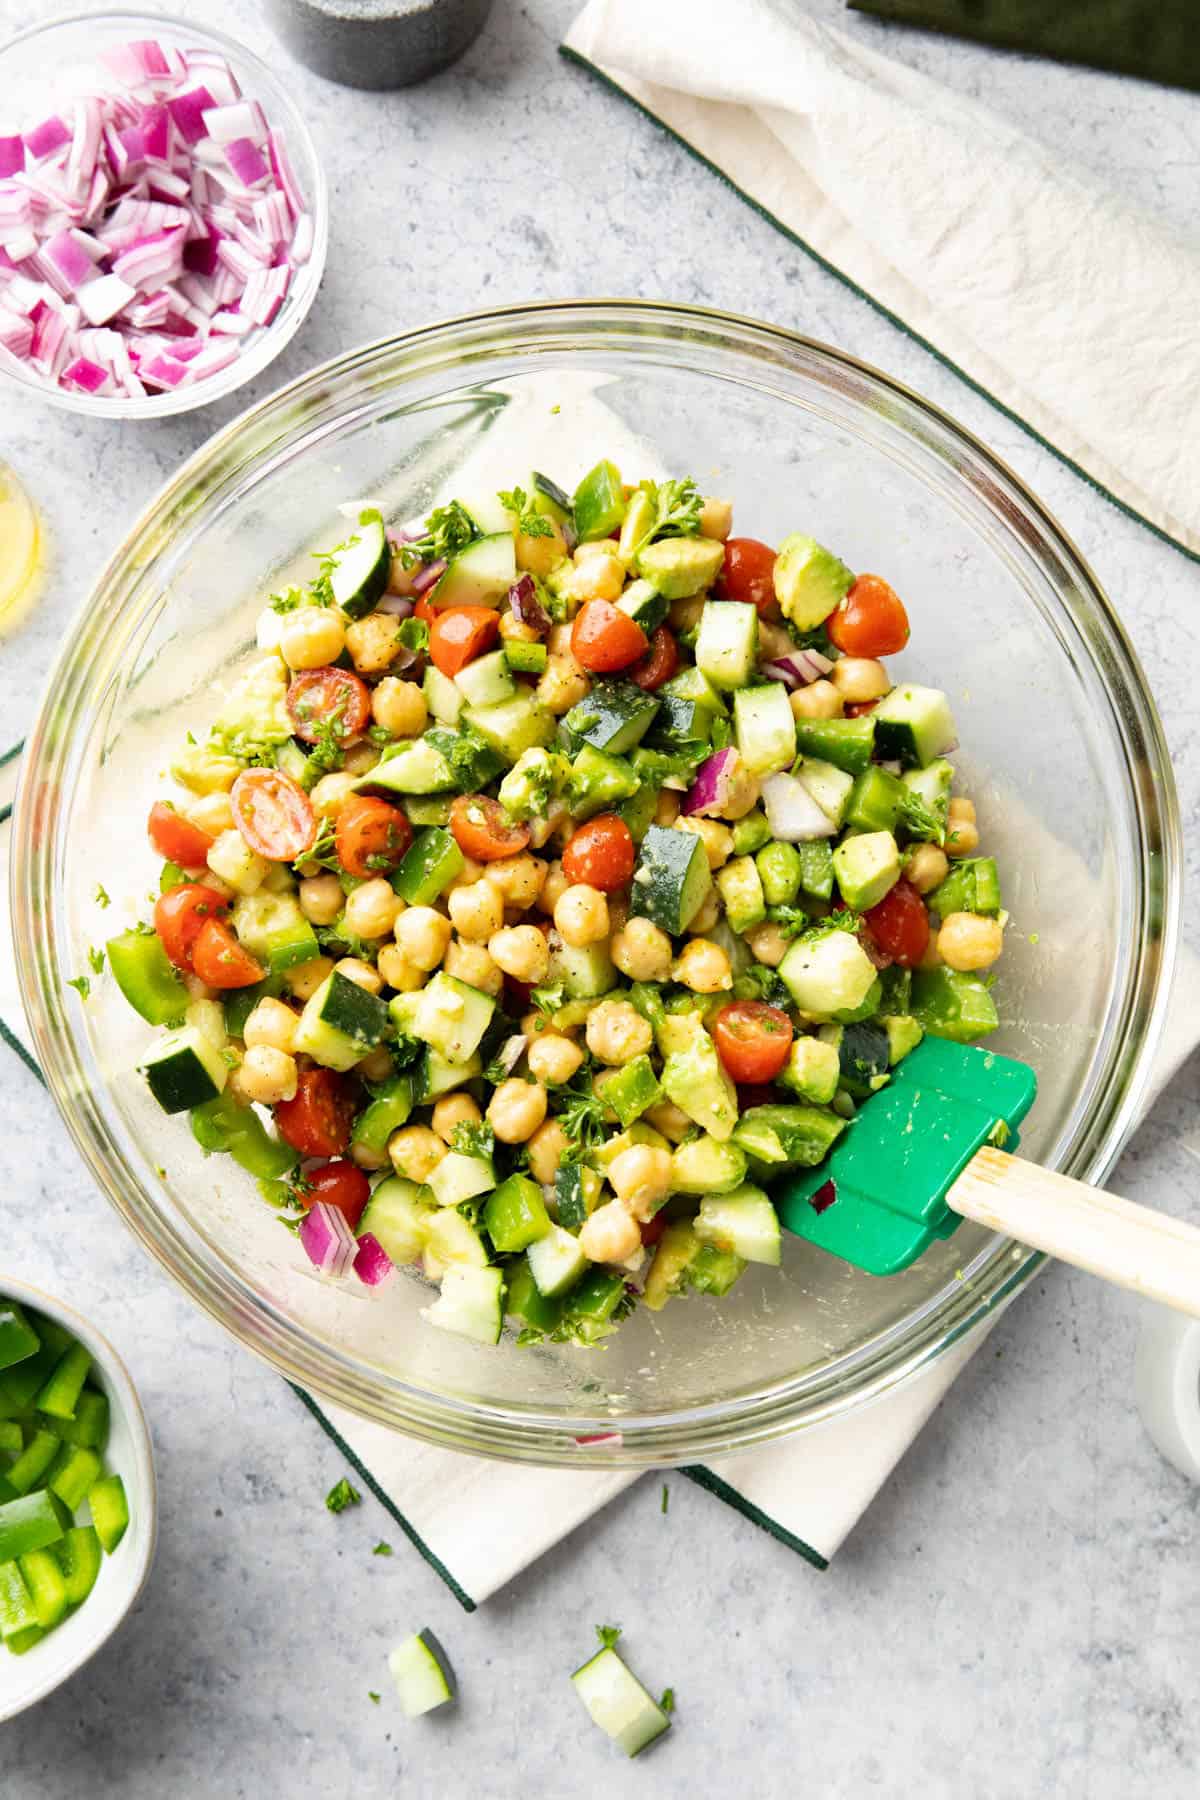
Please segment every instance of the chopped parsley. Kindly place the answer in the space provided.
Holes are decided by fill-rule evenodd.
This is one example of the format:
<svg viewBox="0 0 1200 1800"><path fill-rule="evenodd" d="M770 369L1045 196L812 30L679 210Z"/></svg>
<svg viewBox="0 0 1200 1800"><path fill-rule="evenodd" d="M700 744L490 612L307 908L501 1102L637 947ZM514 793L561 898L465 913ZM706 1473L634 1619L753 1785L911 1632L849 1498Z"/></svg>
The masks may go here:
<svg viewBox="0 0 1200 1800"><path fill-rule="evenodd" d="M271 610L278 614L286 614L298 609L307 603L305 590L293 584L281 592L270 597L268 604Z"/></svg>
<svg viewBox="0 0 1200 1800"><path fill-rule="evenodd" d="M492 1129L483 1120L477 1121L464 1121L455 1127L451 1139L451 1148L460 1154L489 1160L495 1152L495 1138Z"/></svg>
<svg viewBox="0 0 1200 1800"><path fill-rule="evenodd" d="M518 486L511 490L500 490L497 496L505 509L516 516L516 530L526 537L549 537L554 534L550 520L535 510L534 498L527 495L524 489Z"/></svg>
<svg viewBox="0 0 1200 1800"><path fill-rule="evenodd" d="M535 1009L545 1017L550 1017L565 1005L565 985L561 982L533 987L530 993L530 999Z"/></svg>
<svg viewBox="0 0 1200 1800"><path fill-rule="evenodd" d="M340 1513L348 1507L360 1503L362 1496L346 1477L342 1477L329 1492L325 1499L326 1508L333 1513Z"/></svg>
<svg viewBox="0 0 1200 1800"><path fill-rule="evenodd" d="M372 1556L390 1557L394 1554L392 1547L388 1542L381 1540L374 1547L372 1551Z"/></svg>
<svg viewBox="0 0 1200 1800"><path fill-rule="evenodd" d="M368 1697L374 1704L379 1704L381 1700L381 1696L379 1692L372 1690L368 1690Z"/></svg>
<svg viewBox="0 0 1200 1800"><path fill-rule="evenodd" d="M429 646L429 627L426 621L410 616L399 623L399 640L403 647L416 655L424 653Z"/></svg>
<svg viewBox="0 0 1200 1800"><path fill-rule="evenodd" d="M558 1108L556 1115L568 1139L574 1144L592 1146L602 1142L606 1134L604 1116L606 1109L602 1098L593 1091L590 1084L584 1088L569 1086L560 1091L562 1103Z"/></svg>
<svg viewBox="0 0 1200 1800"><path fill-rule="evenodd" d="M668 1687L664 1690L659 1702L660 1710L669 1715L675 1711L675 1696L673 1687Z"/></svg>
<svg viewBox="0 0 1200 1800"><path fill-rule="evenodd" d="M89 977L81 976L68 980L67 985L77 991L82 999L86 1001L89 997L91 986Z"/></svg>
<svg viewBox="0 0 1200 1800"><path fill-rule="evenodd" d="M107 908L111 903L110 897L102 884L97 884L94 897L96 903L102 908Z"/></svg>
<svg viewBox="0 0 1200 1800"><path fill-rule="evenodd" d="M475 522L460 501L452 500L448 505L434 509L426 519L424 532L419 539L400 545L399 552L402 564L407 570L420 562L427 563L443 559L450 561L480 535Z"/></svg>
<svg viewBox="0 0 1200 1800"><path fill-rule="evenodd" d="M669 1486L665 1481L662 1485L661 1496L661 1505L660 1510L663 1515L667 1514L669 1506Z"/></svg>
<svg viewBox="0 0 1200 1800"><path fill-rule="evenodd" d="M594 1629L601 1644L605 1649L613 1649L622 1635L622 1627L607 1625L596 1625Z"/></svg>
<svg viewBox="0 0 1200 1800"><path fill-rule="evenodd" d="M93 973L97 975L102 973L105 962L105 950L101 947L89 947L87 954L89 965Z"/></svg>
<svg viewBox="0 0 1200 1800"><path fill-rule="evenodd" d="M669 536L694 536L699 534L703 500L693 479L687 478L681 480L669 480L660 484L645 480L640 484L642 491L648 494L655 506L655 521L651 529L648 541Z"/></svg>

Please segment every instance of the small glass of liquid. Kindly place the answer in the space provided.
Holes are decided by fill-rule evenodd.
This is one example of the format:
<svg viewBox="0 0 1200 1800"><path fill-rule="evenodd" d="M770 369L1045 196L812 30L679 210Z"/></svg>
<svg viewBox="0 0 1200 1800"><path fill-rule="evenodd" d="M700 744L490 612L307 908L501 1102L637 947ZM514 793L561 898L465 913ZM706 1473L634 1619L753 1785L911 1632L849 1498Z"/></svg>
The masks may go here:
<svg viewBox="0 0 1200 1800"><path fill-rule="evenodd" d="M0 629L33 588L40 559L40 530L37 514L26 492L9 466L0 460Z"/></svg>

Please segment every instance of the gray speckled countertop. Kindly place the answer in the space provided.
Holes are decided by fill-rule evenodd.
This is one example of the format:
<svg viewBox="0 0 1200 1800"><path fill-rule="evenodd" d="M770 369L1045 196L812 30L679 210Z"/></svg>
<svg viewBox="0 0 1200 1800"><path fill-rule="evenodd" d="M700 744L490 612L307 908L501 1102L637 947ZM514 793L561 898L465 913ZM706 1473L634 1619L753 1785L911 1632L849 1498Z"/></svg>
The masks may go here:
<svg viewBox="0 0 1200 1800"><path fill-rule="evenodd" d="M99 1662L2 1734L4 1800L417 1795L716 1794L1102 1800L1194 1794L1200 1725L1195 1703L1200 1493L1161 1461L1141 1429L1132 1397L1133 1302L1057 1267L1027 1292L953 1391L827 1574L820 1575L707 1494L676 1478L664 1518L656 1479L639 1485L469 1619L414 1553L372 1558L375 1540L398 1535L371 1501L335 1520L320 1504L343 1465L284 1385L191 1308L124 1232L86 1178L43 1092L13 1059L0 1064L0 1170L7 1174L3 1266L61 1292L100 1323L127 1356L153 1423L161 1480L161 1541L155 1576L135 1617ZM33 618L0 642L0 701L7 743L30 721L36 688L74 609L126 520L208 432L281 380L360 339L458 310L531 297L616 292L702 301L800 326L892 371L962 418L1034 485L1076 538L1121 609L1160 701L1177 762L1189 853L1197 859L1200 774L1196 742L1197 569L1107 503L747 208L642 118L554 55L572 0L497 0L488 29L458 68L407 94L346 93L287 68L326 158L336 205L328 273L312 317L270 374L209 413L116 432L5 395L0 449L25 476L49 520L58 556L51 591ZM846 28L987 101L1184 230L1194 230L1200 132L1195 97L887 29L849 15ZM625 1767L583 1717L564 1680L601 1618L625 1625L636 1665L678 1689L679 1727L646 1765ZM1196 1218L1198 1064L1170 1087L1121 1161L1116 1186ZM464 1694L454 1714L407 1725L388 1703L383 1655L401 1633L431 1623L455 1660ZM282 63L251 0L207 0L202 14ZM56 0L0 0L0 34L57 11Z"/></svg>

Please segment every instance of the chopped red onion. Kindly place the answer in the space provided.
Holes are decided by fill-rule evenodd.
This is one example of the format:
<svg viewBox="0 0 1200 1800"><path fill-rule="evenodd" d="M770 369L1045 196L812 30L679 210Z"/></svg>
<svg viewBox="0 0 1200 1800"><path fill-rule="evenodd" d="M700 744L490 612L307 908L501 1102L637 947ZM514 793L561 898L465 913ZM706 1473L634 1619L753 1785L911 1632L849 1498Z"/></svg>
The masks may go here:
<svg viewBox="0 0 1200 1800"><path fill-rule="evenodd" d="M167 100L167 109L179 135L188 146L193 146L209 133L204 114L216 107L216 100L207 86L201 84Z"/></svg>
<svg viewBox="0 0 1200 1800"><path fill-rule="evenodd" d="M109 370L80 356L64 369L61 377L63 385L75 387L90 393L98 392L109 380Z"/></svg>
<svg viewBox="0 0 1200 1800"><path fill-rule="evenodd" d="M829 1209L837 1201L837 1191L835 1183L831 1177L810 1196L810 1204L814 1211L819 1214Z"/></svg>
<svg viewBox="0 0 1200 1800"><path fill-rule="evenodd" d="M53 115L40 123L24 134L24 142L29 155L39 162L71 143L72 134L61 117Z"/></svg>
<svg viewBox="0 0 1200 1800"><path fill-rule="evenodd" d="M835 836L837 828L832 820L825 814L802 781L787 773L778 773L769 777L762 785L762 802L774 839L785 842L800 842Z"/></svg>
<svg viewBox="0 0 1200 1800"><path fill-rule="evenodd" d="M376 604L376 610L386 615L401 619L411 616L414 610L414 602L410 597L388 592Z"/></svg>
<svg viewBox="0 0 1200 1800"><path fill-rule="evenodd" d="M25 146L23 138L19 135L0 136L0 179L9 177L22 171L25 164Z"/></svg>
<svg viewBox="0 0 1200 1800"><path fill-rule="evenodd" d="M353 1270L363 1284L372 1287L381 1285L395 1274L395 1265L373 1233L367 1232L357 1239L357 1248L353 1261Z"/></svg>
<svg viewBox="0 0 1200 1800"><path fill-rule="evenodd" d="M536 585L531 575L526 573L521 576L508 592L508 599L513 616L521 623L534 629L540 637L549 633L551 620L537 597Z"/></svg>
<svg viewBox="0 0 1200 1800"><path fill-rule="evenodd" d="M720 814L730 798L733 782L738 770L738 752L732 747L727 747L714 753L701 764L680 808L683 815L692 816L708 812Z"/></svg>
<svg viewBox="0 0 1200 1800"><path fill-rule="evenodd" d="M447 565L445 559L438 559L424 566L413 579L411 584L413 592L419 596L424 594L435 585L445 571Z"/></svg>
<svg viewBox="0 0 1200 1800"><path fill-rule="evenodd" d="M810 684L828 674L834 666L833 662L821 653L810 649L791 652L763 664L760 672L772 679L780 680L791 690Z"/></svg>
<svg viewBox="0 0 1200 1800"><path fill-rule="evenodd" d="M299 1226L297 1235L309 1259L321 1273L341 1277L351 1267L357 1254L358 1244L342 1212L326 1202L317 1202L309 1208Z"/></svg>
<svg viewBox="0 0 1200 1800"><path fill-rule="evenodd" d="M619 1431L592 1434L581 1436L576 1436L573 1440L576 1447L582 1450L612 1447L620 1447L623 1442L623 1434Z"/></svg>
<svg viewBox="0 0 1200 1800"><path fill-rule="evenodd" d="M498 1065L502 1068L505 1076L511 1075L525 1052L528 1040L524 1035L518 1034L507 1039L501 1048L497 1060Z"/></svg>

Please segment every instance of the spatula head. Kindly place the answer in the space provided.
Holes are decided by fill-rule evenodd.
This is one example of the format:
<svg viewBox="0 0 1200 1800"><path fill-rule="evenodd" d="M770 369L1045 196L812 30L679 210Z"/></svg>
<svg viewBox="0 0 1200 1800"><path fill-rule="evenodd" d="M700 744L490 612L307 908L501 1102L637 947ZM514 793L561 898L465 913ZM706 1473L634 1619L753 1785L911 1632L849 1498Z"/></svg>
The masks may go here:
<svg viewBox="0 0 1200 1800"><path fill-rule="evenodd" d="M1027 1065L988 1050L927 1036L896 1068L888 1085L866 1102L823 1165L782 1181L772 1193L784 1227L872 1274L889 1275L908 1267L937 1238L948 1237L960 1221L944 1198L973 1155L992 1138L998 1125L1007 1127L1006 1150L1017 1147L1016 1128L1036 1098L1036 1076Z"/></svg>

